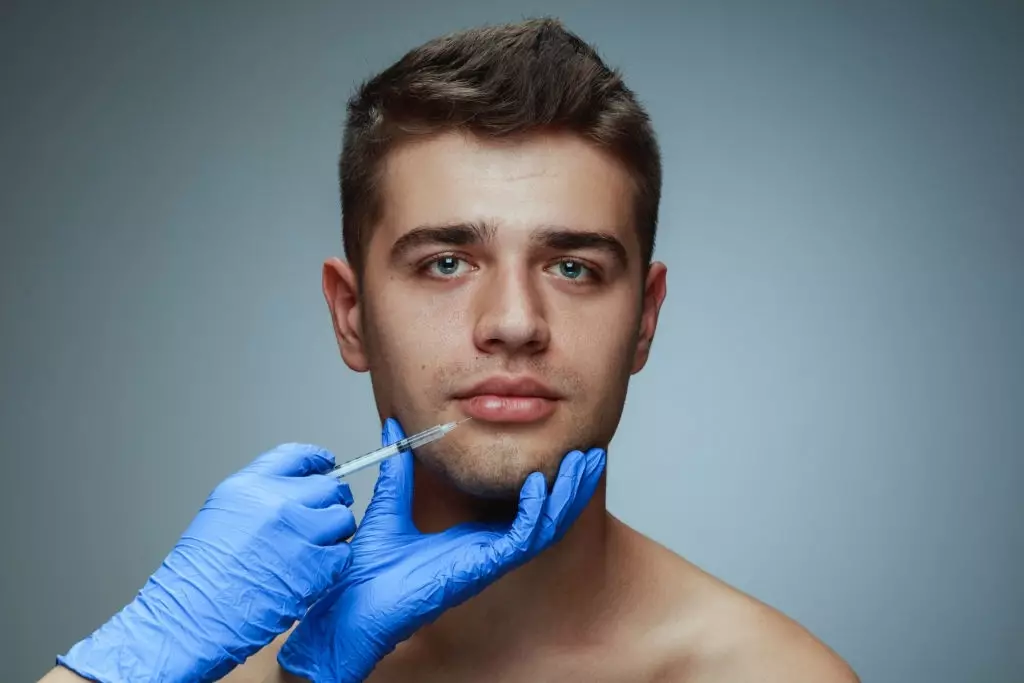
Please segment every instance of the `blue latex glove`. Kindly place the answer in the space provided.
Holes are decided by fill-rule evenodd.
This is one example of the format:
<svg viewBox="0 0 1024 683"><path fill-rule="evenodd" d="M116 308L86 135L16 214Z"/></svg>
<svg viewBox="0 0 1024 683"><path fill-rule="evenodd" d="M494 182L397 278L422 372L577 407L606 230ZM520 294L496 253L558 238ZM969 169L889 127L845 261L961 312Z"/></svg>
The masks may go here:
<svg viewBox="0 0 1024 683"><path fill-rule="evenodd" d="M350 561L350 547L342 541L355 531L349 486L323 474L335 464L332 454L312 445L286 444L266 453L216 487L168 557L130 604L89 637L75 645L57 662L86 678L106 683L126 681L141 682L216 681L289 627L340 578Z"/></svg>
<svg viewBox="0 0 1024 683"><path fill-rule="evenodd" d="M499 529L492 525L470 524L458 526L437 534L421 534L410 519L413 483L413 455L406 452L383 462L373 498L352 544L353 561L338 586L312 607L281 649L277 660L285 670L318 683L348 683L364 680L383 657L422 626L478 593L507 572L528 561L562 537L592 497L605 467L605 451L596 448L585 454L573 450L563 459L553 490L549 495L543 474L532 473L521 489L517 516L509 528ZM385 422L383 444L387 445L405 437L398 423L391 419Z"/></svg>

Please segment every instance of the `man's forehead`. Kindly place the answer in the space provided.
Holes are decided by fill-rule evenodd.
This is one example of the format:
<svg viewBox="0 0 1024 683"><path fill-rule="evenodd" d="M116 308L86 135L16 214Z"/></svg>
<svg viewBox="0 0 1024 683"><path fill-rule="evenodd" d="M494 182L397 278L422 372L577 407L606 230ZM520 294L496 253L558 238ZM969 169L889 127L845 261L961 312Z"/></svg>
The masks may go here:
<svg viewBox="0 0 1024 683"><path fill-rule="evenodd" d="M489 238L501 238L503 233L537 232L551 229L612 232L625 239L634 231L633 184L627 172L614 158L574 135L537 135L516 140L486 141L469 134L448 133L400 145L388 155L381 174L383 242L391 242L424 225L474 224L489 232Z"/></svg>

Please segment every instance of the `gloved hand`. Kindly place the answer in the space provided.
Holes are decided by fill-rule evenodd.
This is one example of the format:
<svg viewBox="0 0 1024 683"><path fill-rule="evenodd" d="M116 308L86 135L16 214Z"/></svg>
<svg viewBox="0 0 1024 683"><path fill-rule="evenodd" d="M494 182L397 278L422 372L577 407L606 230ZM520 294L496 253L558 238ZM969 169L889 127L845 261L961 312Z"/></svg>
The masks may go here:
<svg viewBox="0 0 1024 683"><path fill-rule="evenodd" d="M507 529L481 524L461 525L436 534L421 534L412 522L413 456L407 452L382 462L374 495L352 544L353 561L340 583L310 609L280 651L277 662L287 671L316 682L346 683L363 681L382 658L423 625L436 619L441 613L475 595L504 574L530 560L563 536L592 497L605 466L605 451L594 448L585 455L577 450L569 453L562 462L552 492L548 494L545 479L538 471L529 476L521 489L517 517ZM388 445L405 437L396 420L388 419L384 427L383 444Z"/></svg>
<svg viewBox="0 0 1024 683"><path fill-rule="evenodd" d="M271 450L217 486L167 558L129 605L57 661L83 677L106 683L128 681L137 682L215 681L288 628L342 575L350 560L350 547L342 541L355 531L350 487L324 474L335 464L332 454L315 446L288 444Z"/></svg>

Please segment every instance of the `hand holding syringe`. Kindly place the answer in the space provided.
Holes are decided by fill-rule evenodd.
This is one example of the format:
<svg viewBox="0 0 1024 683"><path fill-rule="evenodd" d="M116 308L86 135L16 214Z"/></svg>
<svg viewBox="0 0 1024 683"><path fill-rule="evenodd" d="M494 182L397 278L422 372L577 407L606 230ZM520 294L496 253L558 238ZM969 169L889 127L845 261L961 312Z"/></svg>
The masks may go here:
<svg viewBox="0 0 1024 683"><path fill-rule="evenodd" d="M279 653L278 661L288 672L347 671L363 680L382 658L411 633L549 547L576 520L595 492L604 470L604 450L571 451L563 460L550 493L540 472L532 473L521 486L518 513L507 529L458 524L441 534L419 532L412 520L412 457L394 458L381 468L377 493L367 509L358 536L348 484L310 475L332 473L338 478L441 438L462 422L449 422L405 438L396 420L387 420L381 438L389 446L333 468L330 453L315 445L289 443L270 450L217 486L184 535L133 601L105 624L58 659L56 672L91 680L124 680L121 654L130 653L130 679L153 679L170 671L174 680L215 680L268 644L286 625L300 622ZM192 646L168 650L166 643L188 643Z"/></svg>
<svg viewBox="0 0 1024 683"><path fill-rule="evenodd" d="M341 479L355 472L378 463L401 452L414 449L440 439L459 425L472 418L468 417L462 420L444 423L427 429L402 439L390 445L381 448L338 465L326 474Z"/></svg>

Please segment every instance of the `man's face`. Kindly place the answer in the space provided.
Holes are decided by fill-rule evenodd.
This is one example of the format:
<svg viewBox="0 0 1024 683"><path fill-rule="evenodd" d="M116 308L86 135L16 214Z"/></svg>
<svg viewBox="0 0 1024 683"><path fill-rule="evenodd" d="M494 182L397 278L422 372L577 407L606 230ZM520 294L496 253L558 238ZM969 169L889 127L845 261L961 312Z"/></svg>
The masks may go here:
<svg viewBox="0 0 1024 683"><path fill-rule="evenodd" d="M382 180L384 211L366 249L361 292L352 293L356 281L345 263L327 262L324 283L345 360L354 370L369 370L380 415L397 417L408 435L439 423L474 417L442 440L417 451L418 459L467 493L494 498L515 498L524 479L535 470L552 480L564 455L570 450L608 446L620 418L630 374L643 367L665 290L664 266L655 263L646 276L633 217L633 189L628 173L613 159L576 136L545 134L510 142L494 142L452 132L406 144L388 154Z"/></svg>

